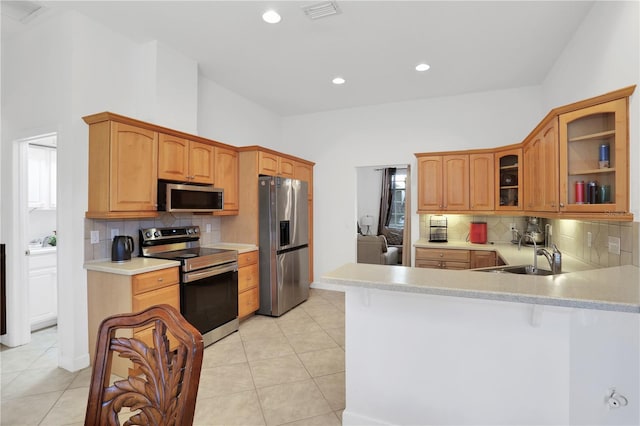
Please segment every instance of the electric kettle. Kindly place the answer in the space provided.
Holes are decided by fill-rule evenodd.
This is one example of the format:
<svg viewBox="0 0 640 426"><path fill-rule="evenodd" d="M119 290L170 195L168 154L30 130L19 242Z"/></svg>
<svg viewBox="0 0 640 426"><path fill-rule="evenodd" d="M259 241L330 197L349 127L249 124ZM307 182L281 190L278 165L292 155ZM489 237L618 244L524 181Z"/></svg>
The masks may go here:
<svg viewBox="0 0 640 426"><path fill-rule="evenodd" d="M115 236L112 243L112 262L123 262L127 261L131 259L131 255L134 249L134 242L132 236Z"/></svg>

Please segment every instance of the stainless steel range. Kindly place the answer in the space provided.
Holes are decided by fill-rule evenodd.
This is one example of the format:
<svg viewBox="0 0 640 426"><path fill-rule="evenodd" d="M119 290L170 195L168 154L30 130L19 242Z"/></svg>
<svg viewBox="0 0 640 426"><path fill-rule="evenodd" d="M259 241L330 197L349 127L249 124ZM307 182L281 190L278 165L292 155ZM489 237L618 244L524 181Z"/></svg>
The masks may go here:
<svg viewBox="0 0 640 426"><path fill-rule="evenodd" d="M200 230L198 226L181 227L140 229L139 235L140 256L176 260L181 262L180 287L180 309L183 316L202 333L205 347L238 330L238 276L237 251L200 247Z"/></svg>

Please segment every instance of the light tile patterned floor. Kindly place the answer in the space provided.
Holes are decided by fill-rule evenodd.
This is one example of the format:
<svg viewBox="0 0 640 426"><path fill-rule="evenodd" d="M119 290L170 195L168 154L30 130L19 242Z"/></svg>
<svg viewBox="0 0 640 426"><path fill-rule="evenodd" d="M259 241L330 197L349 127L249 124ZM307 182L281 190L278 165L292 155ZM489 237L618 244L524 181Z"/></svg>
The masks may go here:
<svg viewBox="0 0 640 426"><path fill-rule="evenodd" d="M340 425L341 414L345 407L344 330L344 293L312 289L308 300L279 318L254 316L242 322L239 331L205 349L194 425L327 425ZM32 333L32 343L16 348L0 347L0 425L83 425L90 376L90 368L73 373L57 367L57 344L56 327Z"/></svg>

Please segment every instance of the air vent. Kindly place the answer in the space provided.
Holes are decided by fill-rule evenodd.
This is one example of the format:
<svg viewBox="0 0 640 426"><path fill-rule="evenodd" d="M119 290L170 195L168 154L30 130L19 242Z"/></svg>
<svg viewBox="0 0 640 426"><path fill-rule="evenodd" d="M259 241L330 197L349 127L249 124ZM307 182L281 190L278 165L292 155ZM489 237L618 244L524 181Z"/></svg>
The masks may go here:
<svg viewBox="0 0 640 426"><path fill-rule="evenodd" d="M304 12L309 18L313 20L322 18L340 13L340 10L335 2L325 2L307 6L305 6L302 8Z"/></svg>
<svg viewBox="0 0 640 426"><path fill-rule="evenodd" d="M1 14L20 22L25 23L37 16L43 9L42 5L31 1L3 1L0 10Z"/></svg>

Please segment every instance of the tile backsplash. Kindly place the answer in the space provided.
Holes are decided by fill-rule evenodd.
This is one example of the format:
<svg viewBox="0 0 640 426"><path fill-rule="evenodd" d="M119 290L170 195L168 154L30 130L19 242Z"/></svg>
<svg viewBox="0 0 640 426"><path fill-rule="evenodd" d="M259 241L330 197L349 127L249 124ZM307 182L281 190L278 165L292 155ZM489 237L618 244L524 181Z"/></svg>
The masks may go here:
<svg viewBox="0 0 640 426"><path fill-rule="evenodd" d="M540 219L540 228L543 232L547 223L551 225L551 234L550 241L556 243L562 252L577 258L596 267L617 266L631 264L640 267L640 222L595 221L584 221L560 219ZM487 222L487 240L495 242L510 242L513 237L509 227L513 222L521 233L527 230L527 216L484 216L462 215L444 215L447 219L448 241L463 241L467 239L471 222L476 221ZM429 227L431 215L420 215L420 239L429 240ZM609 253L609 237L619 238L619 254Z"/></svg>
<svg viewBox="0 0 640 426"><path fill-rule="evenodd" d="M135 246L133 256L138 256L139 250L139 237L138 232L141 228L198 225L201 230L200 244L205 245L220 242L220 218L208 215L181 214L161 213L160 217L153 219L135 219L119 220L85 219L85 233L84 245L85 261L111 259L111 229L119 229L119 235L128 235L133 237ZM99 243L91 244L91 231L99 231ZM211 224L211 232L206 232L206 224Z"/></svg>

